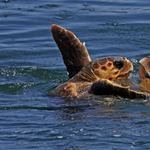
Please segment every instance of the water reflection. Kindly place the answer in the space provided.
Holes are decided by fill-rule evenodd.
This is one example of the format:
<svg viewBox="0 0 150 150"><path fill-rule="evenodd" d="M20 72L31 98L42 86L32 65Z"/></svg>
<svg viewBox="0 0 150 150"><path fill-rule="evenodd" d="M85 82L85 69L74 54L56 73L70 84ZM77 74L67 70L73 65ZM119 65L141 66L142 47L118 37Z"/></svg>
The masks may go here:
<svg viewBox="0 0 150 150"><path fill-rule="evenodd" d="M135 107L138 103L138 107L141 107L141 109L146 106L147 106L148 102L147 100L136 100L126 99L111 97L107 97L107 99L105 95L105 98L101 98L101 100L95 99L94 101L92 100L71 100L71 101L64 98L59 98L59 100L58 102L58 98L53 98L53 103L49 104L48 103L48 107L44 109L50 110L48 111L55 110L56 112L58 120L59 119L67 121L71 121L96 118L106 119L133 118L138 118L143 116L143 114L149 116L149 113L143 112L136 112L136 108ZM114 100L112 104L112 99ZM111 99L111 103L110 105L110 101Z"/></svg>

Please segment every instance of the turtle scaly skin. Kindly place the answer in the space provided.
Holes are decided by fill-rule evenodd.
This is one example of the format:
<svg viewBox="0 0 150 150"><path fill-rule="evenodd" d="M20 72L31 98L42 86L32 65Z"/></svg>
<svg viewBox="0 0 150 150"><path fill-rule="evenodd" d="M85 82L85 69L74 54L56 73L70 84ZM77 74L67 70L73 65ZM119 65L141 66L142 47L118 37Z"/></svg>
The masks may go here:
<svg viewBox="0 0 150 150"><path fill-rule="evenodd" d="M87 50L84 43L83 45L79 40L72 32L65 29L57 25L52 25L51 29L53 37L61 52L62 53L63 59L69 73L69 77L72 78L65 83L64 83L58 86L52 93L54 95L65 97L74 97L80 99L82 99L87 96L91 93L97 95L119 95L123 97L132 98L146 98L146 95L143 93L131 90L129 88L120 86L120 85L113 83L113 81L126 79L129 75L131 70L133 70L133 66L131 62L125 57L115 58L117 57L112 57L102 58L97 60L91 61L91 59Z"/></svg>
<svg viewBox="0 0 150 150"><path fill-rule="evenodd" d="M146 96L142 93L130 90L129 88L123 87L112 82L113 81L117 79L123 78L123 79L127 78L130 72L133 68L132 64L131 63L128 59L120 57L119 60L120 61L124 60L124 64L127 66L123 66L122 69L119 69L114 65L117 60L118 62L118 58L113 58L107 57L109 58L105 58L93 61L88 64L81 69L75 76L65 83L62 84L55 89L52 93L59 96L68 97L75 97L79 99L81 99L85 97L90 93L97 95L119 95L123 97L132 98L142 98ZM112 66L108 68L108 62L112 62ZM105 72L100 68L105 68ZM93 65L96 63L98 66ZM124 69L128 67L128 70ZM110 74L108 72L112 71ZM104 63L104 59L105 61L105 66Z"/></svg>

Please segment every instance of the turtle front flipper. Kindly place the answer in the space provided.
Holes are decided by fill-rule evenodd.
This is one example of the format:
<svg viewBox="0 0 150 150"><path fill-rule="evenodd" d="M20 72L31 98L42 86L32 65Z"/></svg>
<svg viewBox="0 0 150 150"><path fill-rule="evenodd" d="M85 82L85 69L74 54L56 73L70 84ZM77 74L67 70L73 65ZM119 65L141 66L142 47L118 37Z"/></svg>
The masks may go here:
<svg viewBox="0 0 150 150"><path fill-rule="evenodd" d="M71 82L66 82L66 83L59 85L54 91L53 90L51 94L54 95L65 97L76 97L77 95L76 88L76 84L75 84Z"/></svg>
<svg viewBox="0 0 150 150"><path fill-rule="evenodd" d="M100 79L102 80L99 80L93 83L91 87L89 92L96 95L116 95L126 98L133 98L131 99L140 98L146 98L146 94L142 93L143 92L139 92L129 89L128 87L124 87L117 84L115 84L109 80L105 79Z"/></svg>
<svg viewBox="0 0 150 150"><path fill-rule="evenodd" d="M64 64L66 65L68 73L70 78L72 77L80 71L83 66L84 66L91 61L91 59L84 43L82 44L80 41L72 32L65 29L57 25L53 24L51 27L51 31L53 36L53 38L59 48L63 57Z"/></svg>

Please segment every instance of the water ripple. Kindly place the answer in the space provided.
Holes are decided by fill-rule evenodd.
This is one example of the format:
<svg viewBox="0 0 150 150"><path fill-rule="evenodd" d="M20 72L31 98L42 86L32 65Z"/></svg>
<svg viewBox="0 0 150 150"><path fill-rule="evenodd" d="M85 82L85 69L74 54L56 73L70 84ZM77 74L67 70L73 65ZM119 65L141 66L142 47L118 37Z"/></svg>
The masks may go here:
<svg viewBox="0 0 150 150"><path fill-rule="evenodd" d="M74 99L70 100L59 97L52 97L49 94L54 88L68 80L66 68L63 62L61 54L53 40L50 29L52 24L58 24L75 33L80 40L85 43L92 59L98 59L102 57L113 56L124 56L129 58L132 62L135 68L129 77L128 81L139 85L140 81L138 70L139 66L138 62L142 58L150 55L149 49L150 11L150 5L149 0L107 0L83 1L79 0L75 1L48 0L38 1L1 0L0 5L0 80L0 145L1 149L124 149L149 149L150 113L150 104L148 99L144 100L133 100L116 97L94 97L92 96L83 101Z"/></svg>

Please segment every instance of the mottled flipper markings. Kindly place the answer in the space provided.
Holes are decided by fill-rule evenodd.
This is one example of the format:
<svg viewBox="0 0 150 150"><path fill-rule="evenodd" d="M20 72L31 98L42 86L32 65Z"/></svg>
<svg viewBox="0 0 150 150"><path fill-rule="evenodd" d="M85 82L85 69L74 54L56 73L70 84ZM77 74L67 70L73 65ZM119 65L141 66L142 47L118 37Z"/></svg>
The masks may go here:
<svg viewBox="0 0 150 150"><path fill-rule="evenodd" d="M80 71L83 66L84 66L91 61L91 59L85 45L85 43L82 44L80 41L72 32L65 29L57 25L52 25L51 28L52 34L55 41L60 50L63 57L64 65L65 63L70 78L72 77Z"/></svg>

